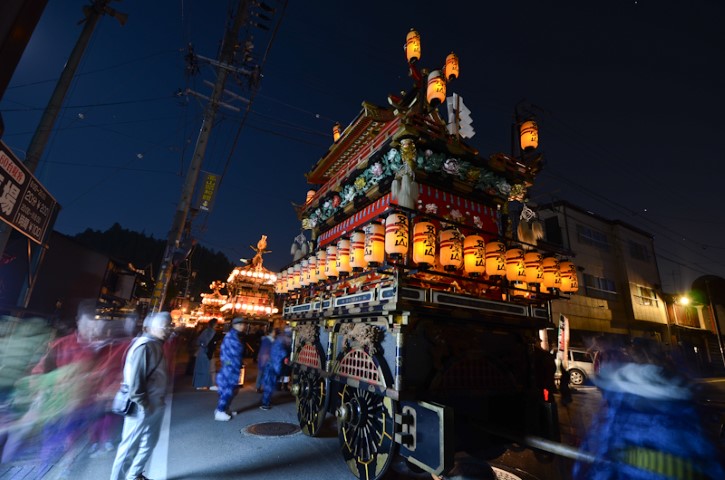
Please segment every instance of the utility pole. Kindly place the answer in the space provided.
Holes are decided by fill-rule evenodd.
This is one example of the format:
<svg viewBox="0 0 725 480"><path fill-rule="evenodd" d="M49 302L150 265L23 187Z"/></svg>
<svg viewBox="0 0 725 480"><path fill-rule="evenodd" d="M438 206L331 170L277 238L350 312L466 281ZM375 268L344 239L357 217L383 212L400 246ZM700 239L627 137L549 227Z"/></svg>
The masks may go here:
<svg viewBox="0 0 725 480"><path fill-rule="evenodd" d="M158 312L162 310L174 267L173 258L175 251L181 247L181 237L187 222L195 186L197 182L207 146L209 137L217 111L220 105L226 79L230 69L227 65L233 61L238 45L237 39L241 28L246 19L246 6L247 0L239 0L233 23L227 30L223 39L222 47L217 68L217 79L208 103L204 112L202 123L189 169L183 187L182 192L168 237L167 244L151 300L149 312Z"/></svg>
<svg viewBox="0 0 725 480"><path fill-rule="evenodd" d="M34 173L42 156L65 97L90 38L101 17L105 14L109 14L118 20L120 24L124 25L127 19L127 15L119 12L108 6L109 0L93 0L92 4L83 8L85 25L63 70L49 102L44 112L28 147L24 163L30 172ZM23 287L18 302L19 306L27 307L42 259L42 253L44 246L37 247L34 255L31 251L29 240L29 283ZM4 252L12 230L10 225L0 222L0 253ZM51 230L53 225L48 225Z"/></svg>

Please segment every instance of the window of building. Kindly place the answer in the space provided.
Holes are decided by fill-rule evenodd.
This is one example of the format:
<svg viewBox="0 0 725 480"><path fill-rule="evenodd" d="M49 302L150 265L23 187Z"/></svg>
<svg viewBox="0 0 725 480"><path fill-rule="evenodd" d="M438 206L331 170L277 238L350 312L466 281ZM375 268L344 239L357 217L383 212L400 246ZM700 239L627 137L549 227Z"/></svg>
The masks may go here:
<svg viewBox="0 0 725 480"><path fill-rule="evenodd" d="M648 262L650 260L650 256L648 248L644 245L640 243L632 241L629 241L629 248L630 256L635 259Z"/></svg>
<svg viewBox="0 0 725 480"><path fill-rule="evenodd" d="M559 223L559 219L556 215L548 218L544 220L545 233L546 239L549 243L560 246L563 246L562 230Z"/></svg>
<svg viewBox="0 0 725 480"><path fill-rule="evenodd" d="M602 250L609 251L610 247L608 239L606 234L602 232L580 224L577 224L577 237L579 242L585 244L593 246Z"/></svg>
<svg viewBox="0 0 725 480"><path fill-rule="evenodd" d="M617 293L615 284L612 280L602 277L598 277L584 273L584 282L587 296L609 300L613 300L617 298Z"/></svg>
<svg viewBox="0 0 725 480"><path fill-rule="evenodd" d="M640 286L638 286L638 290L639 294L635 294L635 297L640 305L647 306L652 306L657 307L659 302L655 293L651 288Z"/></svg>

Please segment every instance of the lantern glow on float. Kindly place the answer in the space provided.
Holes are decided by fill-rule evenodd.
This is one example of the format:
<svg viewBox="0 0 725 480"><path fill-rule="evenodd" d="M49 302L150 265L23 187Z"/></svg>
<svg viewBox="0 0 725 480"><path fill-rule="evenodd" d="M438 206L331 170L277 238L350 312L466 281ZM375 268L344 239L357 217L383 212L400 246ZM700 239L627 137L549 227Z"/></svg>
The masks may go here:
<svg viewBox="0 0 725 480"><path fill-rule="evenodd" d="M409 238L409 227L407 215L399 212L393 212L385 219L385 251L391 259L399 260L407 254Z"/></svg>
<svg viewBox="0 0 725 480"><path fill-rule="evenodd" d="M526 282L530 284L533 283L541 284L543 277L543 271L542 264L543 254L536 252L527 252L524 256L525 270Z"/></svg>
<svg viewBox="0 0 725 480"><path fill-rule="evenodd" d="M356 230L351 234L350 241L350 262L353 272L359 272L363 270L367 267L367 262L364 257L365 233L361 230Z"/></svg>
<svg viewBox="0 0 725 480"><path fill-rule="evenodd" d="M446 96L446 84L439 70L434 70L428 75L427 94L427 100L430 105L434 107L438 105L444 101Z"/></svg>
<svg viewBox="0 0 725 480"><path fill-rule="evenodd" d="M505 252L506 264L506 276L509 281L526 281L524 257L524 251L519 248L511 248Z"/></svg>
<svg viewBox="0 0 725 480"><path fill-rule="evenodd" d="M336 142L340 139L341 135L341 127L340 123L336 122L333 126L333 141Z"/></svg>
<svg viewBox="0 0 725 480"><path fill-rule="evenodd" d="M561 280L561 284L560 291L567 293L574 293L578 291L578 280L576 268L573 262L569 261L561 261L559 264L559 268Z"/></svg>
<svg viewBox="0 0 725 480"><path fill-rule="evenodd" d="M421 41L419 33L412 28L408 34L407 33L405 48L406 52L406 56L409 63L414 63L420 59L421 53Z"/></svg>
<svg viewBox="0 0 725 480"><path fill-rule="evenodd" d="M350 258L350 240L345 238L339 238L337 245L337 268L338 274L340 277L349 275L351 271Z"/></svg>
<svg viewBox="0 0 725 480"><path fill-rule="evenodd" d="M464 269L470 276L475 277L479 276L485 273L485 243L482 236L474 234L470 234L464 238L463 244L464 260Z"/></svg>
<svg viewBox="0 0 725 480"><path fill-rule="evenodd" d="M308 269L307 271L308 285L313 285L317 283L318 277L317 261L316 256L313 255L308 258Z"/></svg>
<svg viewBox="0 0 725 480"><path fill-rule="evenodd" d="M446 80L450 81L459 77L459 64L458 57L454 53L450 53L446 59L444 70L444 75Z"/></svg>
<svg viewBox="0 0 725 480"><path fill-rule="evenodd" d="M334 280L338 277L337 264L337 247L334 245L328 245L326 248L326 263L325 274L327 278Z"/></svg>
<svg viewBox="0 0 725 480"><path fill-rule="evenodd" d="M553 257L547 257L542 260L543 278L542 283L544 287L551 289L560 287L561 281L559 270L559 262L557 258Z"/></svg>
<svg viewBox="0 0 725 480"><path fill-rule="evenodd" d="M326 272L327 264L326 260L327 256L325 250L319 250L316 252L317 264L317 281L323 281L327 279L327 274Z"/></svg>
<svg viewBox="0 0 725 480"><path fill-rule="evenodd" d="M535 121L531 120L527 120L522 123L520 127L520 145L522 150L526 151L536 149L538 146L538 126Z"/></svg>
<svg viewBox="0 0 725 480"><path fill-rule="evenodd" d="M380 222L372 222L365 227L365 248L364 257L370 267L375 267L379 266L384 262L385 244L385 228Z"/></svg>
<svg viewBox="0 0 725 480"><path fill-rule="evenodd" d="M506 274L505 251L505 246L503 242L495 241L490 241L485 246L486 268L486 272L488 276L503 276Z"/></svg>
<svg viewBox="0 0 725 480"><path fill-rule="evenodd" d="M439 260L445 271L454 271L462 267L463 261L463 245L461 233L455 227L449 227L440 231L439 236Z"/></svg>
<svg viewBox="0 0 725 480"><path fill-rule="evenodd" d="M413 230L413 260L419 267L423 269L432 267L435 263L436 255L436 229L434 223L423 220L415 223Z"/></svg>

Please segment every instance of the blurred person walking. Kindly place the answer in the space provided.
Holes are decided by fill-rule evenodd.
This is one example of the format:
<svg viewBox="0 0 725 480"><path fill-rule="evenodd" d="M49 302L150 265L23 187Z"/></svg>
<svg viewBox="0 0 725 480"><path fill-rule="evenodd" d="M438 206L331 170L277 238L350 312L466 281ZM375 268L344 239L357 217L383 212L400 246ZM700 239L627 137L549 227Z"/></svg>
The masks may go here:
<svg viewBox="0 0 725 480"><path fill-rule="evenodd" d="M238 317L233 319L231 327L224 337L221 346L220 358L221 362L221 368L216 378L219 398L214 414L215 421L226 421L230 420L232 416L229 412L229 407L238 390L244 350L244 345L240 338L240 334L244 327L243 323L245 319Z"/></svg>
<svg viewBox="0 0 725 480"><path fill-rule="evenodd" d="M259 409L268 410L271 408L271 400L273 393L276 389L278 380L283 370L284 365L289 362L289 352L291 343L291 339L286 332L280 332L276 337L271 348L270 358L266 365L264 371L262 404Z"/></svg>
<svg viewBox="0 0 725 480"><path fill-rule="evenodd" d="M692 382L669 359L659 343L651 339L635 338L625 351L617 345L613 356L605 348L601 351L608 360L602 364L598 374L593 380L602 392L603 405L582 444L582 452L594 459L593 463L578 460L573 469L573 480L697 480L725 478L723 463L723 452L719 452L713 434L705 429L703 419L696 401Z"/></svg>
<svg viewBox="0 0 725 480"><path fill-rule="evenodd" d="M146 332L133 343L128 351L123 370L124 383L129 386L130 398L134 405L133 411L124 418L121 442L118 447L111 475L111 480L148 480L142 473L159 438L165 406L164 401L168 380L168 371L164 356L163 343L171 332L171 316L167 311L151 315L145 322Z"/></svg>
<svg viewBox="0 0 725 480"><path fill-rule="evenodd" d="M280 329L275 329L261 338L257 361L257 366L258 368L256 382L256 389L257 393L261 393L263 383L264 369L270 358L272 346L276 336L280 333Z"/></svg>
<svg viewBox="0 0 725 480"><path fill-rule="evenodd" d="M196 343L197 347L193 380L193 385L197 390L208 389L213 385L211 370L211 361L213 358L216 345L214 338L216 335L216 326L219 320L213 317L207 324L197 338Z"/></svg>

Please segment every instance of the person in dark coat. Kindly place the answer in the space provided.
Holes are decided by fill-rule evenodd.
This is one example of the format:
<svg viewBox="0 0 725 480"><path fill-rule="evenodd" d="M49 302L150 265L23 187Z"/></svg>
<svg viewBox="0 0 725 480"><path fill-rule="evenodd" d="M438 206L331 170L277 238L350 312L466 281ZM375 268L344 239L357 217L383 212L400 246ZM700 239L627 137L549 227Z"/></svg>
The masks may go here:
<svg viewBox="0 0 725 480"><path fill-rule="evenodd" d="M271 352L271 348L276 337L280 333L279 329L275 329L275 330L266 335L261 338L257 361L258 370L256 382L256 389L257 393L261 393L262 389L264 373L264 369L270 358Z"/></svg>
<svg viewBox="0 0 725 480"><path fill-rule="evenodd" d="M208 323L206 327L199 335L196 342L197 346L193 382L193 386L197 389L208 389L212 386L211 365L211 360L213 357L215 345L213 341L216 334L216 327L218 320L213 317Z"/></svg>
<svg viewBox="0 0 725 480"><path fill-rule="evenodd" d="M232 327L223 339L220 352L221 368L216 378L219 398L215 414L215 420L220 421L226 421L230 420L232 416L228 411L232 400L236 394L238 390L244 350L244 345L240 338L240 333L244 327L243 323L244 319L239 316L232 321Z"/></svg>
<svg viewBox="0 0 725 480"><path fill-rule="evenodd" d="M291 341L290 337L284 331L276 336L275 340L271 347L270 358L265 367L264 371L262 405L259 407L263 410L269 410L271 407L271 397L277 386L277 382L283 370L283 366L289 362L289 357Z"/></svg>

